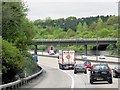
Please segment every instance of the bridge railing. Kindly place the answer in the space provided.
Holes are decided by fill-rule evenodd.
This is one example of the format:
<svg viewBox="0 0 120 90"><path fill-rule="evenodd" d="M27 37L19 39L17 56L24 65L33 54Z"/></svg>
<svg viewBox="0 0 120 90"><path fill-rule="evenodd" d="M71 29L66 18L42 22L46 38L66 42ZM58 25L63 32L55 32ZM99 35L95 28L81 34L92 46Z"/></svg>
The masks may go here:
<svg viewBox="0 0 120 90"><path fill-rule="evenodd" d="M33 39L33 41L97 41L95 40L102 41L117 41L119 39L117 38L77 38L75 39Z"/></svg>

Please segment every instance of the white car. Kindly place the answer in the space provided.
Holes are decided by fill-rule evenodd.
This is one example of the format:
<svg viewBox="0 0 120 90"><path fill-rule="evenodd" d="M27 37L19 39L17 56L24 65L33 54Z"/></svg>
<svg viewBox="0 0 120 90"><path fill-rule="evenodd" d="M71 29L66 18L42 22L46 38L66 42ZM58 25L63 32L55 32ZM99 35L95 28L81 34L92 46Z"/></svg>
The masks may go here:
<svg viewBox="0 0 120 90"><path fill-rule="evenodd" d="M100 55L99 58L100 59L105 59L105 56L104 55Z"/></svg>
<svg viewBox="0 0 120 90"><path fill-rule="evenodd" d="M50 55L54 55L55 54L54 50L50 50L49 53Z"/></svg>

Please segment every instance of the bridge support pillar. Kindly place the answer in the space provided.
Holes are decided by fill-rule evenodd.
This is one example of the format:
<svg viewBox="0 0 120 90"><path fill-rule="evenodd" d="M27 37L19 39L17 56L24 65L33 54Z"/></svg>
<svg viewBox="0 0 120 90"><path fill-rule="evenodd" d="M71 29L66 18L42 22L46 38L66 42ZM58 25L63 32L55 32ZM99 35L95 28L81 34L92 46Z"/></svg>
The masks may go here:
<svg viewBox="0 0 120 90"><path fill-rule="evenodd" d="M37 55L37 45L35 45L35 47L34 54Z"/></svg>
<svg viewBox="0 0 120 90"><path fill-rule="evenodd" d="M85 54L87 57L87 45L85 45Z"/></svg>

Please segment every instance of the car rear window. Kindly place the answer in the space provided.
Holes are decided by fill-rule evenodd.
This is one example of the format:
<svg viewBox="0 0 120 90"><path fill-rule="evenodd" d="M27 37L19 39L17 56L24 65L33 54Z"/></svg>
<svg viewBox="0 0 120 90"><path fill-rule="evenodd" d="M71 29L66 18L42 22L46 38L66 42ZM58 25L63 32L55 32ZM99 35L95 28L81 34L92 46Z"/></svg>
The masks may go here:
<svg viewBox="0 0 120 90"><path fill-rule="evenodd" d="M94 68L94 70L107 70L108 68L108 66L106 65L95 65Z"/></svg>
<svg viewBox="0 0 120 90"><path fill-rule="evenodd" d="M83 64L91 64L91 62L86 62Z"/></svg>
<svg viewBox="0 0 120 90"><path fill-rule="evenodd" d="M78 64L77 67L84 67L84 65L82 64Z"/></svg>
<svg viewBox="0 0 120 90"><path fill-rule="evenodd" d="M119 66L115 68L119 69L117 70L120 70L120 66Z"/></svg>

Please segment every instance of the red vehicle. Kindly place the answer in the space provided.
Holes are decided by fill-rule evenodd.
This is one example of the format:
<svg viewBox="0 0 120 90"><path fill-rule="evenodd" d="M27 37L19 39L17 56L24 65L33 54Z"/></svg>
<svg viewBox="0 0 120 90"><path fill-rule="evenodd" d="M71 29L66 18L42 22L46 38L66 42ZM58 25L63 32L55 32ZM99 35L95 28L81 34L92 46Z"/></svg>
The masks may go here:
<svg viewBox="0 0 120 90"><path fill-rule="evenodd" d="M115 66L113 70L112 68L113 72L113 77L118 78L116 77L120 77L120 66L116 66L116 68Z"/></svg>
<svg viewBox="0 0 120 90"><path fill-rule="evenodd" d="M54 46L49 46L47 50L48 53L50 53L50 50L54 50L55 55L56 54L56 50L55 50Z"/></svg>
<svg viewBox="0 0 120 90"><path fill-rule="evenodd" d="M91 62L90 61L87 61L83 64L87 67L85 68L91 68Z"/></svg>

